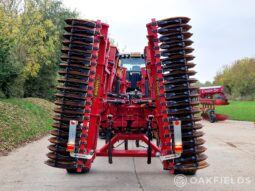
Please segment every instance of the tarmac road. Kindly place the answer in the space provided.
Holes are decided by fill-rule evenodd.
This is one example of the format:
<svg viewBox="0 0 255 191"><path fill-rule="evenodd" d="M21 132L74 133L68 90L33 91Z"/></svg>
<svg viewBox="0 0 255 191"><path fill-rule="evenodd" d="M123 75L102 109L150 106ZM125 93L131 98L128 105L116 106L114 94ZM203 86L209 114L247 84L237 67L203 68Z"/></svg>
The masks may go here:
<svg viewBox="0 0 255 191"><path fill-rule="evenodd" d="M151 165L147 165L146 158L113 158L113 165L108 164L107 158L97 157L89 174L75 175L66 174L65 170L49 167L45 164L48 142L46 137L29 144L12 152L7 156L0 157L0 191L35 191L39 190L52 191L58 190L65 191L77 190L96 191L102 190L111 191L154 191L175 190L196 191L200 190L205 191L233 191L254 190L255 186L255 125L250 122L239 122L230 121L218 122L213 124L203 121L205 135L208 159L210 166L206 169L198 171L197 175L186 177L176 177L162 170L162 166L158 158L153 159ZM104 142L100 139L100 144ZM175 178L176 184L174 182Z"/></svg>

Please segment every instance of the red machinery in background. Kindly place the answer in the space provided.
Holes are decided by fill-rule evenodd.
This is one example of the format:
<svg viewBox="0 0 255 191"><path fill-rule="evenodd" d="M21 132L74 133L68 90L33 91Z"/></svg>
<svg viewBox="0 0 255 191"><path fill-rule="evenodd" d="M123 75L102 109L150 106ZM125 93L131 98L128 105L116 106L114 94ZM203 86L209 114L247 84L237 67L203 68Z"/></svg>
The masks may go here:
<svg viewBox="0 0 255 191"><path fill-rule="evenodd" d="M190 61L195 57L190 54L193 50L190 46L193 42L189 39L192 35L188 30L192 27L188 24L189 18L179 17L157 21L153 19L151 23L147 24L148 37L148 44L144 50L144 54L138 53L120 54L117 48L110 45L108 37L108 25L97 21L70 19L66 20L67 25L65 28L63 54L59 73L62 77L58 81L62 84L57 87L58 91L55 102L56 106L52 134L50 141L47 164L51 166L65 169L70 173L80 173L88 172L94 159L99 156L108 157L109 163L112 163L112 157L146 157L149 165L152 157L159 157L163 165L163 169L168 170L172 173L195 174L197 170L208 166L205 160L207 156L202 153L207 149L202 146L205 141L201 138L204 134L200 130L203 126L196 122L201 119L194 114L199 113L198 88L191 85L197 80L191 77L196 73L191 69L196 65ZM99 134L105 137L106 143L98 149L97 142ZM135 141L137 148L129 148L129 141ZM122 150L119 146L119 141L125 145ZM141 143L146 144L146 148L140 147Z"/></svg>
<svg viewBox="0 0 255 191"><path fill-rule="evenodd" d="M200 87L199 91L200 95L200 100L207 99L212 99L214 100L214 104L217 105L229 105L228 100L224 93L224 86L212 86L208 87Z"/></svg>
<svg viewBox="0 0 255 191"><path fill-rule="evenodd" d="M228 116L223 114L219 114L215 113L215 105L223 106L229 104L228 100L224 93L224 87L222 86L212 86L208 87L200 87L199 91L200 97L199 99L202 106L201 111L202 109L202 113L201 115L204 119L208 120L213 123L214 122L218 121L222 121L228 119Z"/></svg>

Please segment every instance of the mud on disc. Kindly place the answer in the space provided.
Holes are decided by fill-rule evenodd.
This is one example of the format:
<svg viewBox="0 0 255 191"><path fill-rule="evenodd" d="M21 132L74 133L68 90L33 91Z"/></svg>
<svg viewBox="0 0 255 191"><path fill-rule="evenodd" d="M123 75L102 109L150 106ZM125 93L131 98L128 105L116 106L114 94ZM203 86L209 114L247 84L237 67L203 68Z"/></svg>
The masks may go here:
<svg viewBox="0 0 255 191"><path fill-rule="evenodd" d="M181 120L183 124L192 122L201 121L202 119L201 117L193 116L189 114L189 115L184 114L186 115L182 116L169 116L167 120L168 122L172 122L177 120Z"/></svg>
<svg viewBox="0 0 255 191"><path fill-rule="evenodd" d="M92 49L88 50L90 49L86 49L82 48L78 49L76 47L76 49L73 47L63 46L63 49L62 47L61 52L65 54L69 54L73 52L74 54L81 55L85 55L82 57L91 57Z"/></svg>
<svg viewBox="0 0 255 191"><path fill-rule="evenodd" d="M64 46L74 49L80 49L87 50L91 50L93 49L93 45L94 44L81 41L75 40L71 40L67 39L69 40L65 40L62 42L63 46Z"/></svg>
<svg viewBox="0 0 255 191"><path fill-rule="evenodd" d="M161 43L160 48L163 49L170 49L176 47L187 47L189 46L194 42L190 40L172 40L174 41L166 42Z"/></svg>
<svg viewBox="0 0 255 191"><path fill-rule="evenodd" d="M80 76L82 77L86 76L88 77L90 73L90 70L79 69L75 68L70 68L69 66L68 70L60 70L57 72L61 75L67 75L67 74Z"/></svg>
<svg viewBox="0 0 255 191"><path fill-rule="evenodd" d="M87 85L88 83L88 78L87 80L85 79L81 80L73 78L67 78L69 79L63 78L59 78L58 81L59 82L65 83L68 82L76 84L80 84Z"/></svg>
<svg viewBox="0 0 255 191"><path fill-rule="evenodd" d="M46 164L53 167L62 168L76 168L76 162L74 162L68 161L70 162L62 161L58 161L50 159L46 161L45 164Z"/></svg>
<svg viewBox="0 0 255 191"><path fill-rule="evenodd" d="M205 142L205 140L201 138L192 138L189 140L184 140L183 143L183 147L187 148L196 146L203 145Z"/></svg>
<svg viewBox="0 0 255 191"><path fill-rule="evenodd" d="M186 17L171 17L173 18L168 18L160 20L157 21L157 25L160 27L163 27L168 25L172 25L180 23L184 23L185 24L189 22L190 20L190 18Z"/></svg>
<svg viewBox="0 0 255 191"><path fill-rule="evenodd" d="M171 83L171 84L175 84L186 83L184 82L189 83L191 83L189 84L194 83L198 81L194 78L189 78L188 80L186 79L181 79L169 80L165 80L164 84Z"/></svg>
<svg viewBox="0 0 255 191"><path fill-rule="evenodd" d="M191 131L187 132L183 132L182 135L183 139L188 138L195 138L202 137L205 133L201 131L196 131L192 132L194 131Z"/></svg>
<svg viewBox="0 0 255 191"><path fill-rule="evenodd" d="M204 154L200 154L200 155L187 157L183 158L178 158L174 160L176 165L177 164L179 164L177 163L183 164L187 163L198 162L206 160L208 157Z"/></svg>
<svg viewBox="0 0 255 191"><path fill-rule="evenodd" d="M185 123L187 124L182 124L181 128L182 128L183 131L188 130L195 130L202 129L203 125L198 123L194 124L195 123Z"/></svg>
<svg viewBox="0 0 255 191"><path fill-rule="evenodd" d="M188 31L191 27L190 25L186 24L176 24L174 25L170 25L159 28L158 31L159 34L170 35L171 35L178 32L188 32Z"/></svg>
<svg viewBox="0 0 255 191"><path fill-rule="evenodd" d="M184 50L185 54L189 54L193 52L194 50L193 48L189 47L172 47L174 48L166 49L161 51L161 55L171 55L169 56L176 54L180 52L183 52Z"/></svg>
<svg viewBox="0 0 255 191"><path fill-rule="evenodd" d="M54 103L57 105L61 105L59 106L63 105L72 106L82 108L84 108L85 104L85 101L70 100L64 100L64 101L60 99L57 99Z"/></svg>
<svg viewBox="0 0 255 191"><path fill-rule="evenodd" d="M56 115L52 118L56 121L63 122L68 122L69 124L70 120L76 120L80 123L84 122L83 121L83 117L80 117L68 115L60 115L62 116L58 115Z"/></svg>
<svg viewBox="0 0 255 191"><path fill-rule="evenodd" d="M56 144L58 144L66 147L67 141L67 139L65 139L57 137L52 137L48 139L51 143Z"/></svg>
<svg viewBox="0 0 255 191"><path fill-rule="evenodd" d="M79 41L87 43L93 43L94 41L94 36L92 36L81 34L74 34L66 32L65 31L64 35L63 35L66 40Z"/></svg>
<svg viewBox="0 0 255 191"><path fill-rule="evenodd" d="M66 149L67 148L57 144L51 144L47 147L50 151L55 152L64 153L68 153Z"/></svg>
<svg viewBox="0 0 255 191"><path fill-rule="evenodd" d="M80 19L67 19L65 20L66 24L74 26L79 26L83 27L92 28L92 29L96 27L96 22L91 20L87 20L83 19L84 20Z"/></svg>
<svg viewBox="0 0 255 191"><path fill-rule="evenodd" d="M167 65L163 66L163 71L169 68L170 69L176 69L184 67L187 67L188 69L192 68L196 66L197 65L192 62L184 62L182 63L174 63Z"/></svg>
<svg viewBox="0 0 255 191"><path fill-rule="evenodd" d="M47 154L47 157L50 159L56 160L57 159L59 161L64 161L62 162L67 161L74 161L75 159L70 157L70 155L69 154L65 156L62 152L62 154L60 154L56 152L51 152Z"/></svg>
<svg viewBox="0 0 255 191"><path fill-rule="evenodd" d="M81 35L85 34L83 35L94 36L95 34L95 30L87 27L76 26L68 25L64 27L65 31L73 34L83 34Z"/></svg>
<svg viewBox="0 0 255 191"><path fill-rule="evenodd" d="M86 66L82 65L78 64L80 63L76 64L75 62L63 62L59 64L60 69L61 68L65 68L66 70L67 67L72 69L73 68L84 70L90 70L90 66L88 65L84 65Z"/></svg>
<svg viewBox="0 0 255 191"><path fill-rule="evenodd" d="M199 154L205 152L207 149L203 146L195 146L197 147L189 148L185 149L185 147L182 154L182 157L185 157L187 155Z"/></svg>
<svg viewBox="0 0 255 191"><path fill-rule="evenodd" d="M63 123L58 122L54 122L52 126L54 128L58 129L62 129L66 131L69 131L69 122L65 123L61 122Z"/></svg>
<svg viewBox="0 0 255 191"><path fill-rule="evenodd" d="M174 167L176 170L193 170L202 169L208 167L209 165L207 162L203 161L200 162L191 164L180 165L180 166L178 165Z"/></svg>
<svg viewBox="0 0 255 191"><path fill-rule="evenodd" d="M180 32L169 33L171 34L165 34L164 36L164 34L159 37L159 41L163 43L169 43L169 42L171 43L173 41L177 41L181 42L189 39L193 34L189 32L182 32L178 31Z"/></svg>
<svg viewBox="0 0 255 191"><path fill-rule="evenodd" d="M166 75L166 77L169 76L181 75L185 75L185 74L189 76L192 76L196 74L197 73L193 70L185 71L186 70L181 71L183 70L175 70L177 71L170 72L166 73L168 72L164 72L163 76L165 77Z"/></svg>
<svg viewBox="0 0 255 191"><path fill-rule="evenodd" d="M74 64L83 63L84 65L86 64L90 64L90 62L91 58L89 57L79 57L71 55L72 56L65 54L61 56L61 60L64 61L69 61L67 62L71 61L76 63Z"/></svg>
<svg viewBox="0 0 255 191"><path fill-rule="evenodd" d="M77 115L82 115L84 114L84 110L83 109L73 108L72 110L70 109L65 108L61 107L57 107L59 108L55 108L54 111L56 113L66 114Z"/></svg>
<svg viewBox="0 0 255 191"><path fill-rule="evenodd" d="M183 55L182 57L176 58L161 58L161 61L163 65L177 64L181 63L185 63L194 59L195 57L192 55Z"/></svg>

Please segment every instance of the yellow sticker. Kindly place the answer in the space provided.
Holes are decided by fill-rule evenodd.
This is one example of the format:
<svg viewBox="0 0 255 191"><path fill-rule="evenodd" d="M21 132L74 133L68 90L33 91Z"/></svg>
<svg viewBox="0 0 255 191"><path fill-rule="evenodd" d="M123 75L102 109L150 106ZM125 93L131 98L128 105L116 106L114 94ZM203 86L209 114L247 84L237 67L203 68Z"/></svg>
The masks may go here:
<svg viewBox="0 0 255 191"><path fill-rule="evenodd" d="M100 84L100 76L97 76L95 83L94 95L95 99L98 95L99 88Z"/></svg>
<svg viewBox="0 0 255 191"><path fill-rule="evenodd" d="M157 79L156 82L156 94L158 98L160 95L159 81Z"/></svg>

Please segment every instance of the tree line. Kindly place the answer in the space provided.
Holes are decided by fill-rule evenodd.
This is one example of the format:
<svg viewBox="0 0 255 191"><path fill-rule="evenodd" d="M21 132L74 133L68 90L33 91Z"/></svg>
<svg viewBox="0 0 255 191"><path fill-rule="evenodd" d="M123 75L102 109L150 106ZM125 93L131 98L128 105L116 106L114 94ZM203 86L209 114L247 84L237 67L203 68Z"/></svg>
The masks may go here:
<svg viewBox="0 0 255 191"><path fill-rule="evenodd" d="M236 99L240 99L255 100L255 58L245 58L235 61L233 64L224 66L223 69L218 72L214 78L214 80L213 84L218 85L223 85L225 89L225 92L232 98Z"/></svg>
<svg viewBox="0 0 255 191"><path fill-rule="evenodd" d="M244 59L237 60L233 63L232 64L223 66L217 73L214 78L213 82L207 81L204 84L199 81L196 84L197 87L213 86L218 85L222 85L224 86L224 90L227 95L230 99L247 100L255 100L255 58L242 58Z"/></svg>
<svg viewBox="0 0 255 191"><path fill-rule="evenodd" d="M58 76L57 72L60 61L61 50L64 31L65 19L79 17L77 12L64 7L60 0L0 0L0 98L21 97L38 97L45 98L50 100L54 98L55 88ZM224 66L216 75L213 82L197 83L198 86L223 85L227 94L233 98L248 99L255 99L255 58L245 58L236 61L231 65Z"/></svg>
<svg viewBox="0 0 255 191"><path fill-rule="evenodd" d="M55 86L57 82L57 75L58 65L60 61L62 42L64 31L63 29L65 24L64 20L67 18L74 18L78 16L77 12L64 7L61 1L57 0L0 0L0 98L19 97L39 97L48 99L52 99L54 96Z"/></svg>

